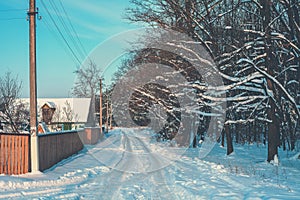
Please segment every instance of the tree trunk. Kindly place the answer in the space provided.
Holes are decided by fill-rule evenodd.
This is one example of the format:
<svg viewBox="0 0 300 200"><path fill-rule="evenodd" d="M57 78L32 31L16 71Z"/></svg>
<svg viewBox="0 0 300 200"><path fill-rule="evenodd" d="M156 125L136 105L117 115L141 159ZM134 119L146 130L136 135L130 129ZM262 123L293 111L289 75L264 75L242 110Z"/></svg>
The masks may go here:
<svg viewBox="0 0 300 200"><path fill-rule="evenodd" d="M252 140L251 142L252 139L251 134L251 122L250 122L246 124L247 130L247 136L248 144L251 144Z"/></svg>
<svg viewBox="0 0 300 200"><path fill-rule="evenodd" d="M229 128L229 125L225 125L224 129L225 128L226 139L227 145L227 155L229 155L233 152L233 148L232 139Z"/></svg>
<svg viewBox="0 0 300 200"><path fill-rule="evenodd" d="M271 108L268 109L268 116L272 121L268 126L268 152L267 161L269 162L272 160L274 160L274 156L277 155L278 155L279 137L279 130L277 126L278 123L276 118L275 111L275 106L273 101L271 101Z"/></svg>
<svg viewBox="0 0 300 200"><path fill-rule="evenodd" d="M293 151L295 150L296 137L295 137L294 133L291 133L290 138L290 150Z"/></svg>
<svg viewBox="0 0 300 200"><path fill-rule="evenodd" d="M289 143L288 147L290 148L288 149L292 151L295 150L296 136L296 129L295 125L293 129L293 124L291 118L289 114L288 113L286 117L287 121L287 130L288 130L286 134L287 135L286 137L288 138L286 138Z"/></svg>
<svg viewBox="0 0 300 200"><path fill-rule="evenodd" d="M240 125L239 124L235 124L235 129L236 137L235 135L236 143L236 144L240 143L240 136L239 138L240 134Z"/></svg>
<svg viewBox="0 0 300 200"><path fill-rule="evenodd" d="M278 122L277 121L275 104L274 100L276 99L276 90L275 90L273 82L269 79L267 79L267 84L268 90L272 91L273 96L269 98L269 107L267 111L267 115L268 117L271 121L268 125L268 152L267 161L269 162L274 159L274 155L278 155L279 137L279 130L277 126ZM272 51L271 29L269 25L271 21L271 9L272 1L270 0L261 0L262 10L261 9L261 14L263 18L263 27L265 34L265 51L266 53L265 66L269 75L274 76L275 66L276 66L275 59L274 55Z"/></svg>
<svg viewBox="0 0 300 200"><path fill-rule="evenodd" d="M268 130L267 124L266 123L263 127L263 144L266 145L267 134L267 130Z"/></svg>
<svg viewBox="0 0 300 200"><path fill-rule="evenodd" d="M281 144L282 142L283 151L286 151L286 137L282 137L281 140L282 141Z"/></svg>
<svg viewBox="0 0 300 200"><path fill-rule="evenodd" d="M224 142L225 144L225 131L223 130L221 134L221 146L224 147L225 146Z"/></svg>
<svg viewBox="0 0 300 200"><path fill-rule="evenodd" d="M253 124L254 136L253 135L254 139L253 139L255 143L258 143L257 134L257 122L256 124L254 120Z"/></svg>

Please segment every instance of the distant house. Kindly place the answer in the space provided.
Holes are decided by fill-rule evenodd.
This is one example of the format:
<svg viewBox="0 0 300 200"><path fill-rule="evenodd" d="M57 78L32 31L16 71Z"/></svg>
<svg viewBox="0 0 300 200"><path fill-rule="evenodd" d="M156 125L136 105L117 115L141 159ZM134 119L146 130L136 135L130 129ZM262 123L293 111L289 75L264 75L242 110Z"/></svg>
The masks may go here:
<svg viewBox="0 0 300 200"><path fill-rule="evenodd" d="M44 122L40 123L39 122L38 129L38 133L44 133L51 132L47 126Z"/></svg>
<svg viewBox="0 0 300 200"><path fill-rule="evenodd" d="M70 128L77 128L86 125L88 119L95 116L94 109L90 108L93 103L90 98L37 98L38 118L38 122L45 122L48 126L51 131L54 131L58 129L64 129L67 125L69 129ZM20 100L29 105L29 98L24 98Z"/></svg>
<svg viewBox="0 0 300 200"><path fill-rule="evenodd" d="M47 102L41 107L42 113L42 121L47 124L51 124L52 119L55 111L56 110L56 106L54 102Z"/></svg>

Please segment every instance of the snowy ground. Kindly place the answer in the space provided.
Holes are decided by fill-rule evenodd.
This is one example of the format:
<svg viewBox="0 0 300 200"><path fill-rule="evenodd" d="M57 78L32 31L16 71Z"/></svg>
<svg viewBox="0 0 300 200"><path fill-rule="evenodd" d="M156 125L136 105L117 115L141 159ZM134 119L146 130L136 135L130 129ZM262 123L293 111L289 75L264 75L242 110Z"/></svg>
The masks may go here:
<svg viewBox="0 0 300 200"><path fill-rule="evenodd" d="M232 156L225 156L226 150L216 145L209 155L203 159L199 159L199 151L195 149L166 148L161 144L155 144L151 139L149 131L145 129L115 129L105 139L95 146L88 146L80 153L58 164L44 173L30 174L19 176L0 176L0 199L225 199L300 199L300 161L295 154L280 151L280 161L279 165L268 164L265 160L266 156L266 148L263 146L251 145L235 147L236 151Z"/></svg>

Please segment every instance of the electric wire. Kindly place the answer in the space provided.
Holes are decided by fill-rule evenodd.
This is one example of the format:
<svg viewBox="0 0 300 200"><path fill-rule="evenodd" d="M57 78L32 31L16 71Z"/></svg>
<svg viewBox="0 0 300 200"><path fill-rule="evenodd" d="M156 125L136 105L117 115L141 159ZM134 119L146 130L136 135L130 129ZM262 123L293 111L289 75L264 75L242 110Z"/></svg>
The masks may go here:
<svg viewBox="0 0 300 200"><path fill-rule="evenodd" d="M0 9L0 12L11 12L24 11L28 9Z"/></svg>
<svg viewBox="0 0 300 200"><path fill-rule="evenodd" d="M20 19L24 20L24 16L23 18L0 18L0 21L7 21L18 20L22 20Z"/></svg>
<svg viewBox="0 0 300 200"><path fill-rule="evenodd" d="M72 21L71 21L69 16L68 13L67 13L65 8L61 0L59 0L61 6L64 12L64 14L65 14L72 29L76 36L77 40L79 43L82 49L86 56L87 55L88 55L86 50L81 41L76 30L73 25Z"/></svg>
<svg viewBox="0 0 300 200"><path fill-rule="evenodd" d="M80 59L78 57L75 53L75 52L72 48L64 35L56 22L53 17L43 0L41 0L42 5L46 11L55 27L59 34L62 38L64 42L68 48L71 52L74 57L79 64L80 66L81 64Z"/></svg>
<svg viewBox="0 0 300 200"><path fill-rule="evenodd" d="M79 46L77 41L75 40L74 35L71 31L69 27L67 25L63 17L62 16L60 11L57 6L53 0L49 0L49 2L52 8L56 14L57 17L62 26L62 27L70 41L73 45L78 54L80 55L82 60L85 58L85 54L84 53Z"/></svg>
<svg viewBox="0 0 300 200"><path fill-rule="evenodd" d="M42 22L44 26L45 26L55 39L57 42L64 50L73 61L75 63L77 63L77 61L71 53L67 48L66 46L61 43L64 42L59 36L56 32L52 27L50 23L48 22L47 18L43 18Z"/></svg>
<svg viewBox="0 0 300 200"><path fill-rule="evenodd" d="M15 13L20 11L24 11L28 9L23 9L19 8L21 9L0 9L0 13L7 13L7 12L11 13ZM3 17L5 18L0 18L0 21L5 21L20 20L25 18L23 17Z"/></svg>

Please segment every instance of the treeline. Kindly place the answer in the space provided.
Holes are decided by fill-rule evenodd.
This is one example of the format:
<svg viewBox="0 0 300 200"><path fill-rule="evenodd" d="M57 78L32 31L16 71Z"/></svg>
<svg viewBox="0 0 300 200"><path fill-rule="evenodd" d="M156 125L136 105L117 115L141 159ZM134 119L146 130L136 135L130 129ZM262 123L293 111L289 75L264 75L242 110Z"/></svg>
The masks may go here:
<svg viewBox="0 0 300 200"><path fill-rule="evenodd" d="M227 102L225 123L220 140L221 144L227 143L227 154L233 152L233 142L240 143L246 143L260 142L268 145L268 155L267 160L271 161L278 152L278 147L282 146L284 149L295 150L295 146L299 133L300 76L299 66L300 62L300 0L285 0L281 1L269 0L169 0L132 0L132 5L127 11L127 18L133 22L143 23L148 26L159 27L176 31L186 34L196 42L201 43L213 59L216 64L225 86L215 89L225 93ZM131 52L131 58L126 61L115 77L120 77L131 67L137 63L153 61L189 71L189 66L186 61L173 59L167 52L147 52L142 51ZM199 104L204 103L201 108L204 113L197 116L202 120L198 128L198 132L192 145L196 145L208 126L210 118L206 113L210 113L209 100L201 95L201 90L197 89ZM138 103L132 103L132 112L134 117L139 119L139 123L147 122L146 115L151 101L144 99L144 106L138 108ZM173 124L173 128L178 126L176 120L180 120L180 114L168 112L168 124ZM176 102L168 93L165 103L166 108L172 101L176 108ZM189 82L195 83L204 82L200 77L185 77L190 78ZM160 133L163 137L168 138L173 137L169 134ZM158 95L154 103L158 103L163 98ZM137 99L140 103L141 98L136 95ZM161 91L166 91L164 87Z"/></svg>

